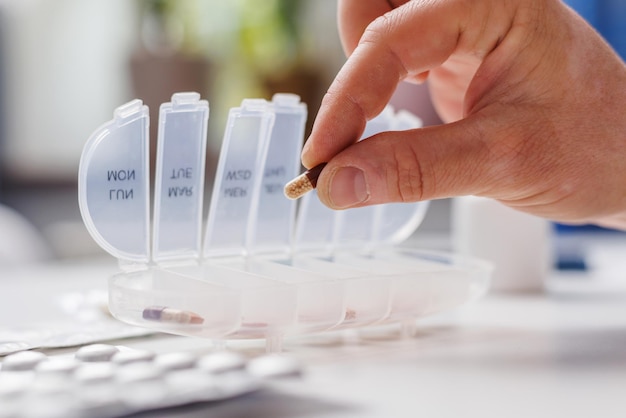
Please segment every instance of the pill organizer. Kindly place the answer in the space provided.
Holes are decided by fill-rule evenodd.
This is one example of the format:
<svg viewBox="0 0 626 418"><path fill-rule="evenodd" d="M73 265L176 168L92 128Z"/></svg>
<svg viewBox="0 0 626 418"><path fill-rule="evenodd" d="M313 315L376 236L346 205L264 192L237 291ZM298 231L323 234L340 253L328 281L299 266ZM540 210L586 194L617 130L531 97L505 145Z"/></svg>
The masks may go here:
<svg viewBox="0 0 626 418"><path fill-rule="evenodd" d="M25 351L7 356L0 364L0 418L105 417L119 416L201 402L212 402L233 399L262 389L279 391L280 381L300 378L302 371L299 362L287 355L269 354L248 358L232 351L218 351L209 353L173 352L159 354L127 347L102 344L95 344L82 347L72 353L57 355L48 355L34 351Z"/></svg>
<svg viewBox="0 0 626 418"><path fill-rule="evenodd" d="M149 165L148 108L136 99L116 109L112 120L93 132L84 149L79 170L79 203L84 222L97 243L120 261L120 272L109 279L109 309L114 316L128 323L168 333L216 339L266 338L268 350L279 350L285 336L395 323L410 331L418 318L456 308L481 296L487 290L492 267L483 261L450 254L405 248L401 244L419 227L429 203L394 203L334 212L321 204L314 190L296 202L284 197L283 186L298 174L307 110L296 94L277 94L270 100L246 99L229 113L206 220L203 220L205 154L209 104L196 93L178 93L160 107L154 201L150 197ZM380 115L367 123L363 139L382 131L420 128L420 118L388 106Z"/></svg>

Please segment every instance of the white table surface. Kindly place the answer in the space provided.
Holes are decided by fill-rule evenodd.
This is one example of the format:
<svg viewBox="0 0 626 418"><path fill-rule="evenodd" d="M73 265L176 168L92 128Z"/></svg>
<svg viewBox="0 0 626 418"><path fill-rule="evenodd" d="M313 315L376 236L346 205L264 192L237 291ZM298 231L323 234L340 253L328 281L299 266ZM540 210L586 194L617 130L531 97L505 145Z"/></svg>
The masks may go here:
<svg viewBox="0 0 626 418"><path fill-rule="evenodd" d="M142 416L211 417L524 417L626 417L626 292L622 283L595 281L586 275L570 278L553 277L547 293L532 295L489 295L461 312L419 321L416 335L403 338L396 328L369 329L359 333L326 334L318 337L285 340L284 351L302 361L306 370L302 379L234 400L142 414ZM117 269L111 262L82 264L55 264L0 271L0 328L31 327L51 321L73 321L71 316L58 308L59 295L98 288L106 290L106 278ZM212 346L209 340L160 335L114 342L160 352L187 350L208 351ZM228 346L251 356L264 352L263 342L233 341ZM52 356L64 350L47 350Z"/></svg>

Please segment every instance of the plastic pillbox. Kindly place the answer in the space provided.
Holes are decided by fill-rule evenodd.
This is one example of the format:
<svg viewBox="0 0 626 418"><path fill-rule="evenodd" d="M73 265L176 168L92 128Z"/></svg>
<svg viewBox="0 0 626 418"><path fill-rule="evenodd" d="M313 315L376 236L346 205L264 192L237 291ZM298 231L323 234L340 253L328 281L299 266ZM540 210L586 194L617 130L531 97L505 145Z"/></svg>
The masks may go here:
<svg viewBox="0 0 626 418"><path fill-rule="evenodd" d="M197 93L177 93L160 110L154 209L151 235L148 150L148 109L137 99L115 110L114 119L94 132L84 148L79 171L79 204L86 226L99 245L120 260L121 271L109 281L109 309L118 319L164 332L217 339L266 338L269 350L278 349L284 336L397 322L410 329L417 318L455 308L480 296L487 290L491 267L480 260L398 247L421 224L428 203L390 204L334 212L320 203L314 190L298 202L283 197L283 186L298 174L307 110L297 95L277 93L270 102L262 99L246 99L229 113L205 228L204 242L201 246L204 163L209 106ZM422 122L411 114L387 108L367 125L364 138L383 131L419 128Z"/></svg>

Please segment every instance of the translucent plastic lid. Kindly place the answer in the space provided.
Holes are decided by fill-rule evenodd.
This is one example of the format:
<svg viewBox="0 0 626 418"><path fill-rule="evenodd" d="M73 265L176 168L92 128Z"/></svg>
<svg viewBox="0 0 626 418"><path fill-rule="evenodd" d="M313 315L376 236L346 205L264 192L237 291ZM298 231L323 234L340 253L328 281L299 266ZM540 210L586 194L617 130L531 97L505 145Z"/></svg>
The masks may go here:
<svg viewBox="0 0 626 418"><path fill-rule="evenodd" d="M368 206L360 208L355 208L336 212L337 231L336 240L336 247L345 248L361 248L365 246L370 246L376 233L376 228L375 219L380 206ZM379 115L367 122L363 135L360 140L364 140L372 136L382 132L391 130L394 123L394 112L392 107L388 104Z"/></svg>
<svg viewBox="0 0 626 418"><path fill-rule="evenodd" d="M204 248L204 257L239 255L246 253L247 241L251 235L249 229L258 207L258 199L261 187L270 134L274 121L274 113L269 103L262 99L244 99L241 106L230 110L218 164L208 217Z"/></svg>
<svg viewBox="0 0 626 418"><path fill-rule="evenodd" d="M78 186L80 210L88 231L100 246L118 259L132 262L147 263L150 257L149 232L149 136L148 132L149 124L148 108L139 100L134 100L114 110L114 119L98 128L87 141L80 161Z"/></svg>
<svg viewBox="0 0 626 418"><path fill-rule="evenodd" d="M393 203L336 211L330 210L320 202L315 190L301 199L296 230L294 247L296 252L314 250L329 254L340 249L362 249L371 250L383 245L392 245L400 243L413 233L423 219L429 202L403 203ZM421 120L407 111L394 112L392 106L387 106L379 115L368 122L362 136L363 140L383 131L416 129L422 126Z"/></svg>
<svg viewBox="0 0 626 418"><path fill-rule="evenodd" d="M296 223L296 202L283 197L282 186L297 174L306 118L306 107L295 94L277 94L271 102L261 99L244 99L240 107L231 109L224 137L207 221L204 248L201 253L202 210L207 123L210 106L196 93L177 93L160 110L154 209L154 237L150 239L149 229L148 111L138 99L116 109L114 119L97 130L88 141L81 162L79 180L79 201L87 228L101 246L120 260L146 264L151 258L158 263L173 260L269 253L278 254L313 250L331 253L337 249L369 249L396 244L407 238L422 222L428 203L390 204L333 212L320 202L314 191L301 200ZM367 123L363 139L382 131L413 129L421 126L421 120L407 112L395 112L389 105L380 115Z"/></svg>
<svg viewBox="0 0 626 418"><path fill-rule="evenodd" d="M269 141L262 181L259 194L259 203L253 222L249 244L249 252L253 254L264 253L288 253L291 249L297 201L286 199L283 193L284 185L298 174L300 170L300 154L304 138L304 133L307 115L307 109L305 104L300 102L300 98L293 94L275 94L272 100L272 105L275 118Z"/></svg>
<svg viewBox="0 0 626 418"><path fill-rule="evenodd" d="M321 251L325 253L331 253L335 247L336 225L336 212L321 203L315 189L300 199L300 207L298 213L296 226L294 244L294 252Z"/></svg>
<svg viewBox="0 0 626 418"><path fill-rule="evenodd" d="M200 255L202 226L202 209L204 190L205 159L209 110L208 102L200 99L199 93L174 93L171 103L163 103L160 108L154 206L153 259L157 262L166 260L186 258L196 258Z"/></svg>

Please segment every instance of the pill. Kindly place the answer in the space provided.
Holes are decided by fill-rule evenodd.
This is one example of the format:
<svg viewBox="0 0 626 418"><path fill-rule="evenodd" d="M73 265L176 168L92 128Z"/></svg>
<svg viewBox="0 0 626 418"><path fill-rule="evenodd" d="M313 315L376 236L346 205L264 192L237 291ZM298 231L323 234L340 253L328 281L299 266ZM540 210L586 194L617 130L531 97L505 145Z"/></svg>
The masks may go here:
<svg viewBox="0 0 626 418"><path fill-rule="evenodd" d="M169 394L172 398L179 399L183 402L191 402L218 399L220 394L219 387L219 382L211 375L201 370L195 369L187 369L169 372L164 378L167 385Z"/></svg>
<svg viewBox="0 0 626 418"><path fill-rule="evenodd" d="M74 383L70 374L56 374L38 373L36 377L29 388L29 394L39 400L39 396L57 396L66 395L68 392L68 386Z"/></svg>
<svg viewBox="0 0 626 418"><path fill-rule="evenodd" d="M296 377L301 375L301 367L299 362L293 358L288 356L274 354L270 354L253 359L248 363L247 370L252 375L261 378L273 378Z"/></svg>
<svg viewBox="0 0 626 418"><path fill-rule="evenodd" d="M120 392L120 397L124 403L132 407L140 409L149 409L167 406L167 400L169 396L166 384L164 378L165 376L162 370L156 367L152 363L134 363L123 367L117 372L116 381L123 385L123 391Z"/></svg>
<svg viewBox="0 0 626 418"><path fill-rule="evenodd" d="M88 383L86 384L105 382L111 380L115 374L115 368L112 363L104 362L97 363L86 363L80 366L74 373L74 378L80 383Z"/></svg>
<svg viewBox="0 0 626 418"><path fill-rule="evenodd" d="M77 368L79 364L74 358L68 357L64 357L58 358L52 357L47 361L39 363L36 367L36 371L41 375L69 375Z"/></svg>
<svg viewBox="0 0 626 418"><path fill-rule="evenodd" d="M228 351L222 351L203 356L198 362L198 367L203 370L214 374L218 374L234 370L243 369L247 361L240 355L236 353Z"/></svg>
<svg viewBox="0 0 626 418"><path fill-rule="evenodd" d="M136 410L146 410L162 408L166 407L172 404L176 404L169 395L170 392L165 383L161 378L157 379L124 383L124 390L120 393L120 397L123 403L129 407Z"/></svg>
<svg viewBox="0 0 626 418"><path fill-rule="evenodd" d="M298 176L286 184L284 191L285 196L290 199L297 199L316 188L318 179L323 169L326 165L326 163L321 163Z"/></svg>
<svg viewBox="0 0 626 418"><path fill-rule="evenodd" d="M133 363L144 362L148 362L153 360L155 356L153 352L142 350L132 350L128 351L121 351L116 353L112 358L112 362L119 365L124 365Z"/></svg>
<svg viewBox="0 0 626 418"><path fill-rule="evenodd" d="M117 370L116 376L116 380L122 383L130 383L160 380L163 376L163 371L152 364L148 363L134 363L136 364L131 364Z"/></svg>
<svg viewBox="0 0 626 418"><path fill-rule="evenodd" d="M23 351L7 356L3 361L1 371L21 371L32 370L41 362L47 359L47 356L43 353L31 351Z"/></svg>
<svg viewBox="0 0 626 418"><path fill-rule="evenodd" d="M160 369L166 371L187 369L193 367L197 359L193 354L185 352L176 352L172 353L167 353L157 356L154 360L155 365Z"/></svg>
<svg viewBox="0 0 626 418"><path fill-rule="evenodd" d="M201 316L193 312L162 306L153 306L143 309L142 317L147 320L183 324L201 324L205 321Z"/></svg>
<svg viewBox="0 0 626 418"><path fill-rule="evenodd" d="M75 356L76 359L85 362L95 362L108 361L120 350L116 347L111 345L103 344L93 344L82 347L76 351Z"/></svg>

